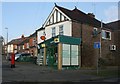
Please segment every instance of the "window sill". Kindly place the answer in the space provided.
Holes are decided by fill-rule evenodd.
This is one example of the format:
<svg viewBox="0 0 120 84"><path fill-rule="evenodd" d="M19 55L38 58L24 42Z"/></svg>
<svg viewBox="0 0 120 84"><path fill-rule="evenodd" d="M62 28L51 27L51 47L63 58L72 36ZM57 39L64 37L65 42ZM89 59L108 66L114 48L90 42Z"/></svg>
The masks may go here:
<svg viewBox="0 0 120 84"><path fill-rule="evenodd" d="M109 38L101 38L104 40L112 40Z"/></svg>

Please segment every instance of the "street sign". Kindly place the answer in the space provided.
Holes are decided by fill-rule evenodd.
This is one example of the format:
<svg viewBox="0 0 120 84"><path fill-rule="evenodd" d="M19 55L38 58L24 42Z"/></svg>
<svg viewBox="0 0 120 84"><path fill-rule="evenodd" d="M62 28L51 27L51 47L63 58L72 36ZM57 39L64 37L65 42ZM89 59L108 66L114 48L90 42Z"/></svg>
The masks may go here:
<svg viewBox="0 0 120 84"><path fill-rule="evenodd" d="M41 47L45 47L45 44L41 44Z"/></svg>
<svg viewBox="0 0 120 84"><path fill-rule="evenodd" d="M100 42L94 42L94 48L100 48Z"/></svg>

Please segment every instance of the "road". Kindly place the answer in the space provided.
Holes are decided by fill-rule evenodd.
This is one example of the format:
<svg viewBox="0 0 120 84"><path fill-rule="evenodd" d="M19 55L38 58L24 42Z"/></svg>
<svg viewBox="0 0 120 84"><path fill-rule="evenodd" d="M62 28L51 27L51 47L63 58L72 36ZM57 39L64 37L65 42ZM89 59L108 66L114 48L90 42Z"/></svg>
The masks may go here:
<svg viewBox="0 0 120 84"><path fill-rule="evenodd" d="M16 82L15 84L18 84L18 82L28 82L31 84L38 84L38 82L47 82L51 83L56 82L95 82L93 81L100 82L117 82L118 80L119 79L115 78L104 79L100 77L97 76L82 74L86 72L91 72L95 70L65 70L59 71L54 69L47 66L40 66L30 63L20 62L16 62L16 67L14 68L10 68L10 62L5 60L3 60L2 67L2 81L3 83L1 84L13 84L15 83L9 83L12 82ZM27 84L29 83L25 83L23 84ZM19 83L21 84L23 83ZM34 82L36 83L33 83Z"/></svg>

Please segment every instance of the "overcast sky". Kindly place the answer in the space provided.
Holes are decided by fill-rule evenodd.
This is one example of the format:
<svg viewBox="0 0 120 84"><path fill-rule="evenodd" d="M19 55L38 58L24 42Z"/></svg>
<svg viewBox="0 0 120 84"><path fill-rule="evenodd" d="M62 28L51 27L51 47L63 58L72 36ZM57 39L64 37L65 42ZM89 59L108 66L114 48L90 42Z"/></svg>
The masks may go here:
<svg viewBox="0 0 120 84"><path fill-rule="evenodd" d="M0 3L0 9L2 6L2 12L0 16L2 16L2 30L0 30L0 31L6 40L6 31L5 27L9 28L8 29L9 39L9 41L13 39L21 37L22 33L23 34L26 36L28 36L34 32L35 32L36 29L40 28L45 21L52 10L54 6L54 2L3 2L2 5ZM64 7L71 10L75 8L76 5L77 7L77 8L85 13L94 13L96 18L99 20L104 20L102 21L106 23L110 22L115 21L118 19L118 3L116 2L71 2L73 3L67 2L57 2L57 5L60 6Z"/></svg>

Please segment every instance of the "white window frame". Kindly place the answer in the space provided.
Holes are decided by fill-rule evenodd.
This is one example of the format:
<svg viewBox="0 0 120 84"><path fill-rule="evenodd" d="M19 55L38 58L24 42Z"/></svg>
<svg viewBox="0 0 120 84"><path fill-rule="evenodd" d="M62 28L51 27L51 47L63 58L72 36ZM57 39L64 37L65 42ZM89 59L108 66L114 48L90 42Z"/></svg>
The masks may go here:
<svg viewBox="0 0 120 84"><path fill-rule="evenodd" d="M95 28L94 26L93 31L93 35L96 36L97 36L98 32L98 28Z"/></svg>
<svg viewBox="0 0 120 84"><path fill-rule="evenodd" d="M29 48L29 43L25 44L27 45L27 48Z"/></svg>
<svg viewBox="0 0 120 84"><path fill-rule="evenodd" d="M17 49L17 45L15 45L15 49Z"/></svg>
<svg viewBox="0 0 120 84"><path fill-rule="evenodd" d="M106 30L102 30L102 39L111 40L111 31ZM109 32L110 36L110 38L108 38L106 37L106 32ZM103 32L105 35L105 36L103 36Z"/></svg>
<svg viewBox="0 0 120 84"><path fill-rule="evenodd" d="M93 27L95 28L92 29L98 31L98 28Z"/></svg>
<svg viewBox="0 0 120 84"><path fill-rule="evenodd" d="M52 37L55 37L56 35L56 28L54 26L52 29Z"/></svg>
<svg viewBox="0 0 120 84"><path fill-rule="evenodd" d="M65 26L61 25L59 27L59 35L63 35L64 34L63 27Z"/></svg>
<svg viewBox="0 0 120 84"><path fill-rule="evenodd" d="M23 48L24 50L24 46L23 44Z"/></svg>

